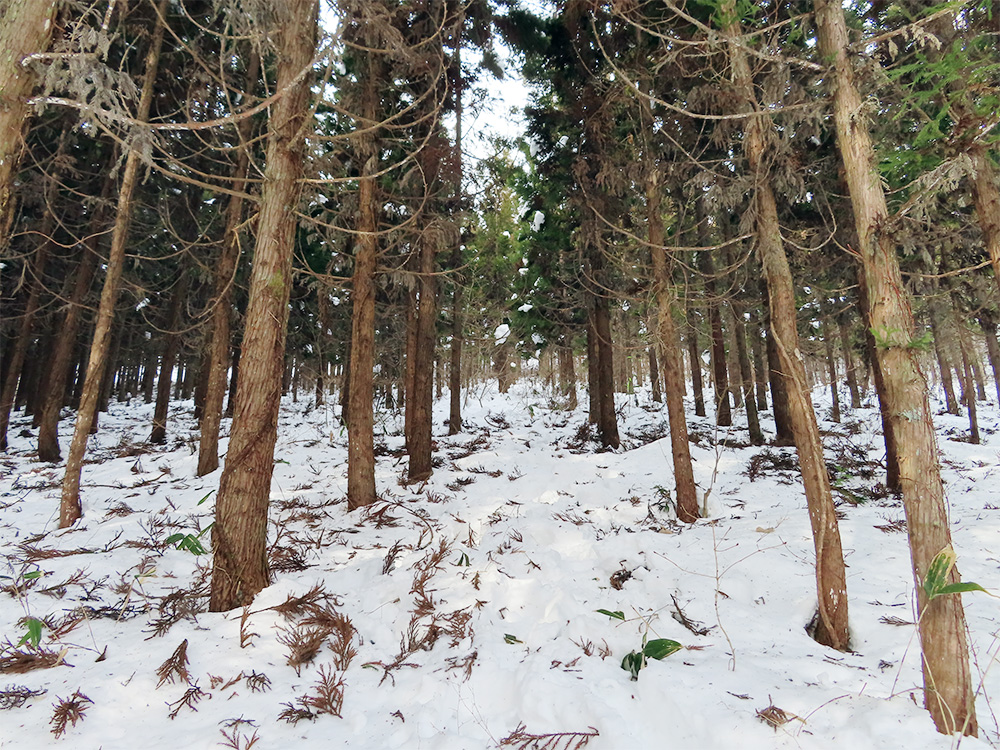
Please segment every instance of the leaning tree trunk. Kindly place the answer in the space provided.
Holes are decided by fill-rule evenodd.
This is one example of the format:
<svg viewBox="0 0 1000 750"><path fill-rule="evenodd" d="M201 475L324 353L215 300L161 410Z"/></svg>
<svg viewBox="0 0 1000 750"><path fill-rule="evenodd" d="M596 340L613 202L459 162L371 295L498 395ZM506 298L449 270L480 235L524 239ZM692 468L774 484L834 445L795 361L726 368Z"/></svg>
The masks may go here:
<svg viewBox="0 0 1000 750"><path fill-rule="evenodd" d="M664 247L664 232L660 193L654 168L650 168L647 177L647 229L653 264L654 281L657 304L657 326L669 423L676 496L675 500L678 519L686 523L694 523L700 516L696 487L694 479L682 392L683 369L681 362L681 346L674 315L677 304ZM656 362L650 349L650 362Z"/></svg>
<svg viewBox="0 0 1000 750"><path fill-rule="evenodd" d="M90 222L88 239L82 245L80 259L74 269L72 290L66 303L66 310L59 326L47 367L49 374L45 387L39 421L38 448L39 461L58 462L61 456L58 440L58 427L60 412L66 400L67 384L74 362L74 350L77 345L77 335L84 311L83 302L90 289L98 262L97 246L105 228L111 192L115 182L109 176L105 178L100 201Z"/></svg>
<svg viewBox="0 0 1000 750"><path fill-rule="evenodd" d="M244 200L242 195L246 188L250 162L248 150L252 127L251 118L244 118L237 127L241 146L234 171L233 192L228 199L223 244L214 273L214 307L212 312L210 341L206 366L205 393L201 419L197 476L204 476L216 470L219 465L218 445L227 381L227 366L231 344L230 317L232 313L233 288L240 254L239 232L242 220ZM244 85L248 93L252 92L259 74L259 55L251 51Z"/></svg>
<svg viewBox="0 0 1000 750"><path fill-rule="evenodd" d="M742 111L750 113L744 124L743 150L756 185L751 199L755 202L756 244L768 290L772 333L783 375L791 424L803 479L813 535L816 558L815 567L818 607L814 637L820 643L842 651L849 647L846 573L836 513L815 412L812 406L803 358L798 345L795 298L792 277L783 245L774 194L765 163L768 136L773 127L768 115L760 113L746 52L739 40L739 23L731 22L725 27L733 80ZM728 16L735 19L735 3L728 2Z"/></svg>
<svg viewBox="0 0 1000 750"><path fill-rule="evenodd" d="M317 0L291 0L273 6L276 17L277 75L276 91L285 92L271 108L263 189L262 193L232 433L216 501L216 521L213 531L214 568L212 573L210 611L225 611L248 604L270 580L266 549L268 506L280 403L296 223L296 215L305 163L310 91L310 71L316 45L318 6Z"/></svg>
<svg viewBox="0 0 1000 750"><path fill-rule="evenodd" d="M123 271L132 209L133 194L137 183L141 157L139 150L130 150L127 157L119 193L116 217L105 275L81 398L61 491L60 514L60 527L65 528L76 522L82 513L79 491L83 461L90 432L96 416L102 382L106 373L120 279ZM164 24L157 21L145 62L144 81L136 117L138 122L148 121L159 64L159 58L164 35ZM162 20L168 0L160 0L157 10L157 18Z"/></svg>
<svg viewBox="0 0 1000 750"><path fill-rule="evenodd" d="M29 114L28 98L37 81L31 66L23 64L25 56L48 51L55 26L56 15L59 4L56 0L8 0L5 4L0 30L0 251L5 250L9 237L9 230L13 216L13 181L22 148L22 136Z"/></svg>
<svg viewBox="0 0 1000 750"><path fill-rule="evenodd" d="M914 319L901 276L892 232L883 229L890 218L881 182L875 169L876 159L848 51L849 43L843 8L838 0L816 0L815 7L819 49L824 58L831 61L830 78L838 146L844 163L858 237L858 248L867 290L870 326L879 340L876 352L884 379L887 405L898 449L900 474L918 608L918 627L923 654L924 701L940 733L976 735L978 730L968 653L964 612L960 595L952 594L928 599L923 584L932 561L940 552L951 549L951 538L926 383L913 342ZM950 581L959 581L957 568L952 571Z"/></svg>

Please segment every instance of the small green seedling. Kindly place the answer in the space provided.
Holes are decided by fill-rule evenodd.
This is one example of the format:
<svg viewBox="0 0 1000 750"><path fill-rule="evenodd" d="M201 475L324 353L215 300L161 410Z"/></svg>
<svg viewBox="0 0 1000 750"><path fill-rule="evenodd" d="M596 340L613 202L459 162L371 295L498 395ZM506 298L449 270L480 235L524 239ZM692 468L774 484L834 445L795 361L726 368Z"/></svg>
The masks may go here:
<svg viewBox="0 0 1000 750"><path fill-rule="evenodd" d="M660 660L675 653L683 648L681 643L668 639L656 639L646 642L644 638L643 648L640 652L632 651L624 657L621 664L622 668L630 673L632 681L637 681L639 672L646 666L646 660L650 658Z"/></svg>
<svg viewBox="0 0 1000 750"><path fill-rule="evenodd" d="M948 583L948 578L957 560L957 555L950 545L940 551L933 559L929 567L923 583L923 589L929 603L934 598L942 595L980 591L988 594L989 592L978 584L971 582Z"/></svg>
<svg viewBox="0 0 1000 750"><path fill-rule="evenodd" d="M520 640L515 636L511 634L505 634L504 639L507 644L520 644L524 642Z"/></svg>
<svg viewBox="0 0 1000 750"><path fill-rule="evenodd" d="M42 630L44 626L44 622L36 618L28 617L25 621L26 631L17 644L18 647L28 643L32 648L37 649L41 641L42 634Z"/></svg>
<svg viewBox="0 0 1000 750"><path fill-rule="evenodd" d="M625 621L625 614L621 611L611 611L604 609L598 609L597 612L601 614L605 615L612 619L616 619L621 621Z"/></svg>
<svg viewBox="0 0 1000 750"><path fill-rule="evenodd" d="M167 544L173 544L179 550L185 550L195 555L207 554L207 550L201 540L201 537L209 531L215 523L209 525L196 535L189 533L179 533L171 535L165 540Z"/></svg>
<svg viewBox="0 0 1000 750"><path fill-rule="evenodd" d="M466 567L471 566L471 562L468 554L463 552L455 566Z"/></svg>

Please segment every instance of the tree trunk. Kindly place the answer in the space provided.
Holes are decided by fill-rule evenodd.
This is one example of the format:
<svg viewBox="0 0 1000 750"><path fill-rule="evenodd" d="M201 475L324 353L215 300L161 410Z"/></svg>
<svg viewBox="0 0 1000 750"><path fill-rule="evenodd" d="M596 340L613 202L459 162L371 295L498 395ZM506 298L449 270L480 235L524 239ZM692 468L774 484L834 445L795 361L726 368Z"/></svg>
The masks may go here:
<svg viewBox="0 0 1000 750"><path fill-rule="evenodd" d="M462 247L463 233L460 227L452 249L451 261L453 278L452 315L449 374L449 436L462 432L461 391L462 381L461 370L464 333L463 286L464 280ZM464 203L463 168L463 102L464 80L461 58L464 11L460 9L455 24L455 34L452 66L453 96L455 103L455 169L456 195L460 203Z"/></svg>
<svg viewBox="0 0 1000 750"><path fill-rule="evenodd" d="M27 55L48 51L54 29L59 3L54 0L7 0L0 26L0 253L6 250L13 213L13 182L22 149L22 137L29 114L28 99L37 81L33 68L22 63Z"/></svg>
<svg viewBox="0 0 1000 750"><path fill-rule="evenodd" d="M230 195L227 205L223 244L214 273L214 307L211 320L211 329L207 355L204 402L201 414L197 476L204 476L215 471L219 465L218 444L227 380L227 367L231 345L231 324L233 290L240 253L240 226L242 222L244 199L241 194L246 190L250 164L248 145L252 128L252 119L244 118L237 127L240 144L232 186L235 193ZM248 93L252 93L259 75L260 60L256 51L250 51L244 85Z"/></svg>
<svg viewBox="0 0 1000 750"><path fill-rule="evenodd" d="M603 447L618 448L620 444L615 407L614 372L613 355L610 320L610 305L607 297L599 292L593 298L593 325L596 353L596 365L598 408L597 430Z"/></svg>
<svg viewBox="0 0 1000 750"><path fill-rule="evenodd" d="M970 425L970 444L980 444L981 440L978 424L977 402L975 386L973 382L974 377L971 359L974 355L964 323L960 320L956 320L956 327L963 368L963 381L965 385L966 403Z"/></svg>
<svg viewBox="0 0 1000 750"><path fill-rule="evenodd" d="M588 314L586 333L587 355L588 393L588 423L597 424L599 416L599 397L598 390L596 333L594 333L593 316Z"/></svg>
<svg viewBox="0 0 1000 750"><path fill-rule="evenodd" d="M768 368L765 364L764 349L762 338L762 330L759 317L754 306L750 307L750 346L753 357L756 386L756 400L758 413L768 409L767 395L768 381Z"/></svg>
<svg viewBox="0 0 1000 750"><path fill-rule="evenodd" d="M687 331L686 335L689 359L691 368L692 386L696 416L706 417L704 398L704 391L702 375L702 364L698 342L698 334L692 308L689 301L686 307Z"/></svg>
<svg viewBox="0 0 1000 750"><path fill-rule="evenodd" d="M436 297L436 278L434 274L435 257L437 249L436 232L426 228L419 240L419 296L416 314L416 332L413 393L408 395L408 402L412 403L413 422L409 446L408 481L422 481L428 479L432 472L432 422L434 355L435 351Z"/></svg>
<svg viewBox="0 0 1000 750"><path fill-rule="evenodd" d="M117 211L103 288L97 314L85 379L61 491L60 514L60 529L70 526L80 518L82 509L79 492L83 462L89 434L95 422L101 387L109 361L109 346L111 342L115 306L118 298L119 284L124 265L134 190L137 182L141 158L139 151L131 150L127 157L118 198ZM140 123L148 120L164 33L163 23L157 20L145 61L144 80L136 118ZM157 10L157 18L162 19L168 0L160 0Z"/></svg>
<svg viewBox="0 0 1000 750"><path fill-rule="evenodd" d="M792 277L783 245L774 194L766 166L767 140L774 127L767 114L760 114L746 52L737 40L740 35L739 23L731 22L725 26L733 79L743 111L752 113L744 123L743 149L756 185L753 194L756 222L755 242L768 290L772 334L782 370L790 417L811 521L816 559L815 566L818 606L814 637L820 643L842 651L849 647L846 575L838 523L817 422L810 398L803 358L798 345L795 298ZM728 16L735 19L735 1L727 0Z"/></svg>
<svg viewBox="0 0 1000 750"><path fill-rule="evenodd" d="M994 378L994 383L997 393L997 401L1000 405L1000 342L998 342L996 331L997 327L995 320L988 317L984 314L981 314L978 319L986 340L988 359L990 363Z"/></svg>
<svg viewBox="0 0 1000 750"><path fill-rule="evenodd" d="M959 401L956 397L952 375L952 364L948 355L943 338L940 333L940 327L936 319L936 315L932 313L929 318L935 353L941 380L941 385L945 394L946 409L949 414L960 415Z"/></svg>
<svg viewBox="0 0 1000 750"><path fill-rule="evenodd" d="M569 412L577 409L576 374L572 347L566 343L557 347L557 353L559 372L560 394L566 399L565 407ZM563 337L568 340L568 336Z"/></svg>
<svg viewBox="0 0 1000 750"><path fill-rule="evenodd" d="M378 252L378 200L375 174L379 171L378 153L373 132L369 131L359 136L358 155L362 168L362 176L359 182L359 209L352 290L352 322L350 364L350 391L347 406L348 456L348 510L369 506L377 500L375 479L373 381L375 354L375 280ZM378 121L378 86L381 80L373 54L362 53L367 70L361 80L363 87L362 116L367 124Z"/></svg>
<svg viewBox="0 0 1000 750"><path fill-rule="evenodd" d="M185 262L181 268L172 293L164 337L165 338L156 393L152 431L150 437L150 442L154 444L162 444L166 442L166 427L171 388L171 379L181 341L181 337L179 331L183 308L186 300L189 277Z"/></svg>
<svg viewBox="0 0 1000 750"><path fill-rule="evenodd" d="M772 327L772 314L769 304L769 294L765 289L765 299L768 303L766 318L767 329L766 336L766 350L768 366L768 377L771 393L772 409L776 427L775 445L783 446L794 445L794 438L785 381Z"/></svg>
<svg viewBox="0 0 1000 750"><path fill-rule="evenodd" d="M44 238L35 252L30 272L29 291L12 351L8 355L8 377L4 380L0 400L0 450L7 450L7 435L11 411L25 358L32 335L34 319L39 307L41 292L44 287L44 275L52 242L48 238L54 228L54 217L48 213L41 231Z"/></svg>
<svg viewBox="0 0 1000 750"><path fill-rule="evenodd" d="M710 250L701 250L700 255L700 265L704 278L711 335L713 378L716 412L716 424L720 426L732 426L732 414L729 397L728 375L725 346L720 307L720 301L714 259ZM711 242L702 198L697 198L696 203L699 244L706 248Z"/></svg>
<svg viewBox="0 0 1000 750"><path fill-rule="evenodd" d="M651 387L651 397L654 402L658 403L662 403L663 399L660 386L659 371L656 353L656 346L649 346L647 353L649 370Z"/></svg>
<svg viewBox="0 0 1000 750"><path fill-rule="evenodd" d="M653 279L657 305L657 332L659 340L671 442L678 519L686 523L694 523L700 516L699 506L693 472L681 384L683 380L683 368L681 362L681 345L674 317L677 304L664 247L664 231L662 215L661 196L654 167L650 167L647 176L647 229L653 264Z"/></svg>
<svg viewBox="0 0 1000 750"><path fill-rule="evenodd" d="M984 144L977 144L970 153L975 171L975 178L973 184L973 195L978 221L982 230L984 242L994 271L995 282L1000 290L1000 189L997 175Z"/></svg>
<svg viewBox="0 0 1000 750"><path fill-rule="evenodd" d="M305 163L310 91L310 69L316 46L318 7L316 0L292 0L273 6L276 17L277 79L275 90L285 92L271 108L264 179L250 285L240 379L230 443L216 501L216 521L212 534L214 557L209 610L224 611L249 604L270 579L266 548L269 494L273 468L287 324L298 205Z"/></svg>
<svg viewBox="0 0 1000 750"><path fill-rule="evenodd" d="M823 336L830 386L832 403L831 420L837 423L841 423L841 414L836 361L833 342L833 329L829 319L824 324Z"/></svg>
<svg viewBox="0 0 1000 750"><path fill-rule="evenodd" d="M934 557L952 545L926 383L913 345L914 320L900 272L892 232L880 231L889 218L883 188L873 165L878 164L864 117L859 116L863 106L848 53L849 44L843 6L835 0L816 0L815 7L819 47L824 59L832 61L830 76L838 146L844 163L853 208L867 297L870 326L880 339L876 354L884 377L887 406L898 448L900 475L918 606L918 626L923 654L925 703L940 733L974 735L978 732L966 637L966 624L960 595L950 594L928 600L922 584ZM959 581L957 568L951 572L950 581Z"/></svg>
<svg viewBox="0 0 1000 750"><path fill-rule="evenodd" d="M841 319L838 323L839 334L843 357L845 363L846 379L851 398L851 405L852 409L857 409L861 407L861 399L856 371L854 358L851 353L850 337L848 327L845 321Z"/></svg>

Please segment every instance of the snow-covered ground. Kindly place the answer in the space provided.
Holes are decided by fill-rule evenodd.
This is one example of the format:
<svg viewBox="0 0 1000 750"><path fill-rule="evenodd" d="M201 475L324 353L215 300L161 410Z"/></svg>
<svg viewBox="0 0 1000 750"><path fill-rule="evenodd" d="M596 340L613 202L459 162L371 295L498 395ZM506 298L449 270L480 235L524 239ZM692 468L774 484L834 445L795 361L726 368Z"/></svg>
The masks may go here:
<svg viewBox="0 0 1000 750"><path fill-rule="evenodd" d="M55 667L0 675L0 746L32 748L67 742L76 748L208 748L316 748L456 750L460 748L853 748L950 748L958 741L938 734L921 706L919 652L913 621L913 588L901 503L879 492L882 451L875 409L849 412L843 424L821 423L838 487L847 565L853 652L840 653L818 646L805 631L815 606L812 540L792 448L750 448L741 429L716 430L710 421L691 417L696 479L707 496L708 518L688 528L675 523L670 505L673 483L665 413L644 394L618 398L623 449L600 453L583 432L584 413L555 410L548 392L522 381L505 397L483 387L466 400L467 431L447 438L446 400L436 403L436 471L428 484L403 486L405 459L396 418L380 423L378 485L383 501L364 513L346 513L346 435L327 408L285 402L278 441L270 518L274 580L248 610L216 615L205 610L211 554L195 554L198 543L166 539L203 530L211 521L219 471L199 480L191 403L172 405L167 447L146 446L151 406L115 404L92 442L83 476L84 519L72 530L57 531L60 466L37 463L29 421L14 415L10 451L0 458L0 656L9 667L30 619L44 620L38 651L22 644L23 659L51 659ZM968 430L966 420L942 415L937 422L958 562L964 579L1000 590L1000 416L995 405L979 405L983 445L954 441ZM964 596L972 644L982 738L961 741L968 750L998 745L1000 602L982 593ZM685 648L642 669L634 682L620 664L646 640L673 639ZM61 739L52 735L54 711L66 724Z"/></svg>

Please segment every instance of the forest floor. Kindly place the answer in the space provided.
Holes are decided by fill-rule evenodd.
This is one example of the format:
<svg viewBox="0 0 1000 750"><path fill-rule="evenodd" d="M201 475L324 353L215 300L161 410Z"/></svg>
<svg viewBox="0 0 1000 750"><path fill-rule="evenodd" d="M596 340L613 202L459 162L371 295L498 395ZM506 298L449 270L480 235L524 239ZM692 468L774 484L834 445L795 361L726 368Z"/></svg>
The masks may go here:
<svg viewBox="0 0 1000 750"><path fill-rule="evenodd" d="M405 462L397 418L384 418L378 427L378 489L383 500L365 512L346 513L346 436L330 408L286 400L282 408L270 513L270 555L274 581L247 610L219 614L206 612L211 559L209 526L220 473L195 478L197 434L190 401L172 404L167 446L147 445L152 406L114 403L91 442L83 477L83 520L70 530L57 531L61 465L37 463L30 421L14 414L10 449L0 461L0 746L33 748L68 742L75 748L315 748L459 750L503 747L616 749L951 748L959 741L938 734L922 707L909 556L901 501L881 489L883 452L876 409L849 410L842 424L820 422L837 491L848 574L852 651L844 654L818 646L805 631L815 609L813 545L793 448L749 447L744 429L716 429L710 420L690 418L695 477L707 498L708 518L691 526L677 525L671 507L672 473L665 412L644 393L618 399L623 448L601 453L586 429L584 412L559 410L547 392L525 380L503 397L487 386L466 398L466 431L446 437L447 397L435 405L436 472L427 484L403 486ZM981 445L968 444L965 418L935 417L958 562L964 579L1000 591L1000 413L993 403L980 405ZM960 742L965 749L998 747L1000 600L978 592L965 595L982 737ZM649 659L633 681L623 658L676 640L683 648L661 660ZM817 389L818 413L827 413L826 395ZM63 419L64 450L73 419Z"/></svg>

